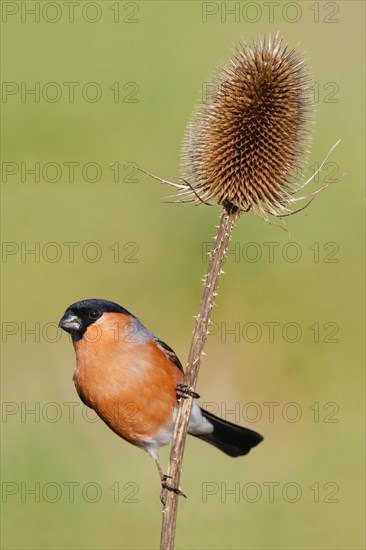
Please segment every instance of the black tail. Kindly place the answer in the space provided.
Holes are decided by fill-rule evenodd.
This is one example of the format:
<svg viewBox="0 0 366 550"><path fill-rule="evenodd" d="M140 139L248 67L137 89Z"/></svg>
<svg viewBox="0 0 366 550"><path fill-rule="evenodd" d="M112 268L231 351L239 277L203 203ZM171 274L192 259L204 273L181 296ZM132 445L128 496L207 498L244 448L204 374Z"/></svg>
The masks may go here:
<svg viewBox="0 0 366 550"><path fill-rule="evenodd" d="M206 411L201 409L203 417L214 426L214 431L209 434L195 435L199 438L213 445L227 454L233 457L249 454L251 448L259 444L264 439L259 433L244 427L239 426L225 420L221 419Z"/></svg>

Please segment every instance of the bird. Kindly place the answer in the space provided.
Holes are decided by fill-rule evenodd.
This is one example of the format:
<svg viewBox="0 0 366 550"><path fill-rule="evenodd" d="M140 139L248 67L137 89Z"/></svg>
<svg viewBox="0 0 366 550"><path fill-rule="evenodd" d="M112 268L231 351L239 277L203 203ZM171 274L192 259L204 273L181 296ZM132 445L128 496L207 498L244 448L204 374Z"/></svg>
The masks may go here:
<svg viewBox="0 0 366 550"><path fill-rule="evenodd" d="M126 441L148 452L155 461L163 488L187 496L179 489L168 484L168 476L163 473L159 458L159 448L172 442L179 399L188 395L200 397L184 385L184 371L181 363L174 351L142 324L138 318L117 303L101 299L86 299L69 306L59 322L59 327L71 335L76 357L76 367L73 378L77 393L84 404L94 410L110 429ZM193 399L188 428L188 433L212 445L232 457L245 455L264 439L260 434L252 430L224 420L203 409Z"/></svg>

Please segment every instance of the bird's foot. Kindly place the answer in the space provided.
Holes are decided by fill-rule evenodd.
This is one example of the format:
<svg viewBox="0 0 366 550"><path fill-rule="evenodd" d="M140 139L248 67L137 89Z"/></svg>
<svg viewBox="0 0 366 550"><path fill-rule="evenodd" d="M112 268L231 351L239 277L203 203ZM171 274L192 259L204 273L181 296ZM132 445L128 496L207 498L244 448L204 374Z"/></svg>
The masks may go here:
<svg viewBox="0 0 366 550"><path fill-rule="evenodd" d="M177 397L186 399L189 396L196 399L200 398L200 395L194 391L190 389L188 385L182 382L181 382L177 384L176 389Z"/></svg>
<svg viewBox="0 0 366 550"><path fill-rule="evenodd" d="M165 491L175 492L174 493L187 499L187 495L182 491L178 488L171 485L167 483L167 480L171 478L171 476L165 475L164 475L161 481L162 486L162 490L160 495L160 499L163 505L165 506Z"/></svg>

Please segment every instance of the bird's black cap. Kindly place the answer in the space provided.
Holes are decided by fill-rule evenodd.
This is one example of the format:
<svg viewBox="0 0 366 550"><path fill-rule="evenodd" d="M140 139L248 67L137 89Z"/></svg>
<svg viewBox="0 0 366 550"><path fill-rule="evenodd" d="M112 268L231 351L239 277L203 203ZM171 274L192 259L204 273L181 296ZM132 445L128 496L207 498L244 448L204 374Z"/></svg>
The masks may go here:
<svg viewBox="0 0 366 550"><path fill-rule="evenodd" d="M126 314L133 316L130 312L118 304L117 303L101 299L87 299L75 303L69 306L62 317L59 323L60 328L70 333L74 342L80 340L89 326L102 316L106 312Z"/></svg>

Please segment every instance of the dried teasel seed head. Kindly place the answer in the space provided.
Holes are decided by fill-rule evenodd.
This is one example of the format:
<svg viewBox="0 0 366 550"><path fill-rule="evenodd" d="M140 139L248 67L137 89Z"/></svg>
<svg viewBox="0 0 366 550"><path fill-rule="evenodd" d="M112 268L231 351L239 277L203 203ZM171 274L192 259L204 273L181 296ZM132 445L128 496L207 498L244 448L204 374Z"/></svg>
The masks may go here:
<svg viewBox="0 0 366 550"><path fill-rule="evenodd" d="M291 196L300 188L296 181L296 175L309 138L308 124L312 108L310 88L311 82L302 57L295 50L291 50L276 36L267 42L264 38L250 45L243 45L236 49L232 58L208 87L208 96L195 112L188 128L183 151L183 165L184 177L196 199L210 203L233 206L245 212L255 205L262 214L285 215L291 211L285 205L291 202Z"/></svg>

